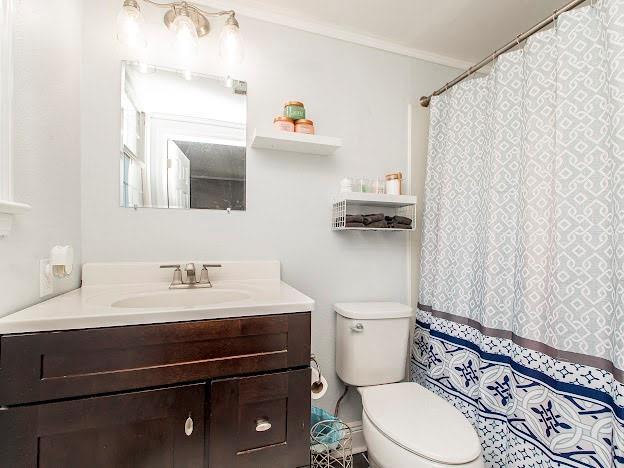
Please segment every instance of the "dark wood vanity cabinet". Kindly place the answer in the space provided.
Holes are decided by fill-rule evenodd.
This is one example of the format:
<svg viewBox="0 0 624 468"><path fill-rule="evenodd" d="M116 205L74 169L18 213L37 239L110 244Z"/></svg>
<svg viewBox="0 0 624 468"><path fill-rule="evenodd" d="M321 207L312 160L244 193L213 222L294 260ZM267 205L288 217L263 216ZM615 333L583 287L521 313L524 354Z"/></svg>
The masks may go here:
<svg viewBox="0 0 624 468"><path fill-rule="evenodd" d="M136 467L293 468L308 465L308 441L310 410L310 313L297 313L257 317L25 334L0 336L0 467Z"/></svg>
<svg viewBox="0 0 624 468"><path fill-rule="evenodd" d="M2 430L1 467L38 467L43 468L80 467L128 467L164 468L169 467L198 467L204 465L204 423L206 399L205 383L187 386L150 390L10 408L0 412L0 426ZM190 417L193 422L193 430L188 436L185 431L186 420Z"/></svg>
<svg viewBox="0 0 624 468"><path fill-rule="evenodd" d="M310 369L258 376L213 381L211 385L211 413L209 431L209 444L208 455L210 467L271 468L285 468L305 466L309 464Z"/></svg>

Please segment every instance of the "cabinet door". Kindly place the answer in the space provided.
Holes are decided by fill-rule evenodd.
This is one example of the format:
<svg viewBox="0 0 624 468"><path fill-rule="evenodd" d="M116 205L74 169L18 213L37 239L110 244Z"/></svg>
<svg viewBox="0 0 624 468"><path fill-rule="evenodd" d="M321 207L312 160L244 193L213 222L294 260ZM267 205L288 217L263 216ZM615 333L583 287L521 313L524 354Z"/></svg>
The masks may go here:
<svg viewBox="0 0 624 468"><path fill-rule="evenodd" d="M146 391L11 408L0 411L0 466L7 467L72 468L189 467L196 468L204 465L204 438L205 384L199 384L156 390Z"/></svg>
<svg viewBox="0 0 624 468"><path fill-rule="evenodd" d="M219 380L211 383L211 407L208 454L210 468L292 468L309 465L310 386L310 368L267 375Z"/></svg>

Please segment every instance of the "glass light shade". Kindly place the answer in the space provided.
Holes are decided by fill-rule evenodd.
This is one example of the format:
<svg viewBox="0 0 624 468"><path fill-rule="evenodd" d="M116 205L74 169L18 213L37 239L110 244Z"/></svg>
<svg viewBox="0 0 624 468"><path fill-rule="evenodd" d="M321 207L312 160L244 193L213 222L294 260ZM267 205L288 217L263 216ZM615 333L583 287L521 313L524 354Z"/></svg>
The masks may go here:
<svg viewBox="0 0 624 468"><path fill-rule="evenodd" d="M222 60L229 64L238 64L242 63L244 56L244 47L240 30L237 24L226 23L223 28L220 37L219 49Z"/></svg>
<svg viewBox="0 0 624 468"><path fill-rule="evenodd" d="M188 64L197 54L198 48L198 37L196 27L192 20L187 15L178 15L173 22L171 26L171 29L175 36L176 40L176 47L178 55L184 64Z"/></svg>
<svg viewBox="0 0 624 468"><path fill-rule="evenodd" d="M119 41L130 48L141 49L145 48L147 44L143 31L143 17L139 8L132 5L124 5L120 11L117 18L117 37Z"/></svg>

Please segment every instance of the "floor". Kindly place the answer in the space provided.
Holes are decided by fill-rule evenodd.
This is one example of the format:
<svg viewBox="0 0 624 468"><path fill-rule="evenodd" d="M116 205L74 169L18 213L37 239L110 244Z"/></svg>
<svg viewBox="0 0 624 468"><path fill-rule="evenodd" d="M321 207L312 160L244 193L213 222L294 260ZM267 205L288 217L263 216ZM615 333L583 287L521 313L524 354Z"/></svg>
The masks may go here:
<svg viewBox="0 0 624 468"><path fill-rule="evenodd" d="M369 468L369 466L366 460L362 454L355 454L353 458L353 468Z"/></svg>

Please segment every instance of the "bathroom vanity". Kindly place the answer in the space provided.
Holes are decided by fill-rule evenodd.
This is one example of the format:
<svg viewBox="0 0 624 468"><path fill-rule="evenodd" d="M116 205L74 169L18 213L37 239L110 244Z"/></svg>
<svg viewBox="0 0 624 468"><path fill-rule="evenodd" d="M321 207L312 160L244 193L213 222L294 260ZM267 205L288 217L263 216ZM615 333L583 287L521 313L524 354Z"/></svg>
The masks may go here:
<svg viewBox="0 0 624 468"><path fill-rule="evenodd" d="M0 319L0 466L31 467L126 467L293 468L309 464L308 440L310 413L310 314L315 302L279 280L279 262L260 262L264 265L225 263L222 271L214 274L214 286L197 295L198 290L168 290L168 272L159 272L157 264L87 265L82 289ZM126 280L139 274L154 281L129 285Z"/></svg>

